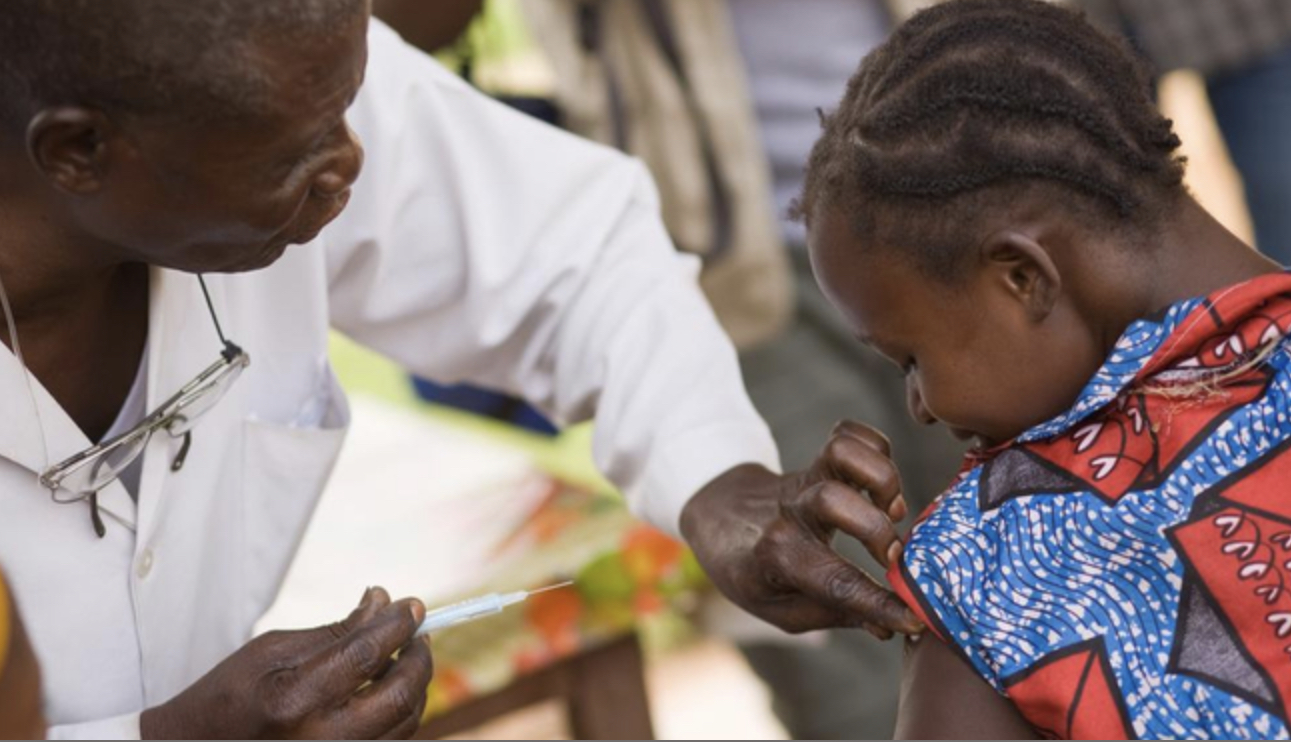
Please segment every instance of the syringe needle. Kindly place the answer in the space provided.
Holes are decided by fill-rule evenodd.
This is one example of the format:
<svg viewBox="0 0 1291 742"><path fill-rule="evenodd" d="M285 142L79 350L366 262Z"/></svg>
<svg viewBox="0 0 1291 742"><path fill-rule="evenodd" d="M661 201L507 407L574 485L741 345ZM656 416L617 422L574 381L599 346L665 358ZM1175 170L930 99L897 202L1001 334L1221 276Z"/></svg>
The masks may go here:
<svg viewBox="0 0 1291 742"><path fill-rule="evenodd" d="M528 596L532 597L535 595L548 592L573 586L575 581L567 581L561 583L541 588L528 592Z"/></svg>

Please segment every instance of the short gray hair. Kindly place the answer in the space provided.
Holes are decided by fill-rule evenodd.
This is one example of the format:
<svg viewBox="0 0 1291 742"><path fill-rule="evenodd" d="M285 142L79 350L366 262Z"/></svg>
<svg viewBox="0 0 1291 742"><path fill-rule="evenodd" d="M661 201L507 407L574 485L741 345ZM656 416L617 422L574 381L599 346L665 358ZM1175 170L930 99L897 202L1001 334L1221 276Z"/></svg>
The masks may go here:
<svg viewBox="0 0 1291 742"><path fill-rule="evenodd" d="M245 53L252 39L274 38L287 45L308 35L340 32L358 12L367 12L368 0L0 0L0 123L21 126L39 109L54 105L79 105L146 115L171 114L187 118L213 119L243 113L261 103L266 90L263 79Z"/></svg>

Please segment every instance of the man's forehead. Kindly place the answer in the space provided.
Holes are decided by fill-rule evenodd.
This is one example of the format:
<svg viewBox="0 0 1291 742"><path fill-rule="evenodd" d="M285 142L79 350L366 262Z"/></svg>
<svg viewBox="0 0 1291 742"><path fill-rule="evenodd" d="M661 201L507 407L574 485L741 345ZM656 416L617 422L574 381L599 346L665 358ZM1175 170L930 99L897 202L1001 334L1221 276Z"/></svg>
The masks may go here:
<svg viewBox="0 0 1291 742"><path fill-rule="evenodd" d="M287 46L269 38L256 39L249 48L246 60L250 74L262 82L266 93L265 108L274 116L292 120L342 112L351 104L364 79L367 59L366 34L366 19L351 25L344 33L327 34L298 44Z"/></svg>
<svg viewBox="0 0 1291 742"><path fill-rule="evenodd" d="M330 108L345 109L361 79L365 61L367 0L185 0L184 4L167 0L5 0L0 3L0 49L4 49L6 74L0 75L0 115L24 128L38 111L51 106L80 106L168 128L170 124L212 126L250 122L266 123L280 105L283 120L305 117L325 116Z"/></svg>

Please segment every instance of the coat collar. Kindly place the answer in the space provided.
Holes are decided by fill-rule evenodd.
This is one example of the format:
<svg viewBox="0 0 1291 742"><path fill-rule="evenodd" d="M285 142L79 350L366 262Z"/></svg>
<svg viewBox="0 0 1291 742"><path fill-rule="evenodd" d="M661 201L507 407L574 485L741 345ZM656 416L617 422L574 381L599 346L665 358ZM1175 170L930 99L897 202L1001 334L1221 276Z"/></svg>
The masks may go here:
<svg viewBox="0 0 1291 742"><path fill-rule="evenodd" d="M150 269L149 335L146 362L146 409L150 411L217 357L219 347L195 276L157 268ZM26 373L15 354L0 344L0 420L0 457L30 471L34 482L46 468L90 447L92 443L34 375ZM121 484L114 483L99 493L100 508L110 517L134 530L141 509ZM143 496L148 487L140 485L143 516L156 505ZM208 349L207 357L198 358L198 348ZM145 478L156 468L146 466ZM155 440L149 451L158 451ZM80 503L66 507L89 507Z"/></svg>

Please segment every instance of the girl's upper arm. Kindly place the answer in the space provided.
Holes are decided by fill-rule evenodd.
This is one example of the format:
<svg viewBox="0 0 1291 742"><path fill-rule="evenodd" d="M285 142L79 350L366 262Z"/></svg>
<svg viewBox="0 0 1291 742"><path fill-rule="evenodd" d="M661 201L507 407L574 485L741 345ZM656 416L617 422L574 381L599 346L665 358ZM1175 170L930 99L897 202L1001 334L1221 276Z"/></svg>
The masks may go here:
<svg viewBox="0 0 1291 742"><path fill-rule="evenodd" d="M953 649L933 636L927 634L907 643L904 676L895 739L1040 739L1038 735L1009 700L999 694Z"/></svg>

